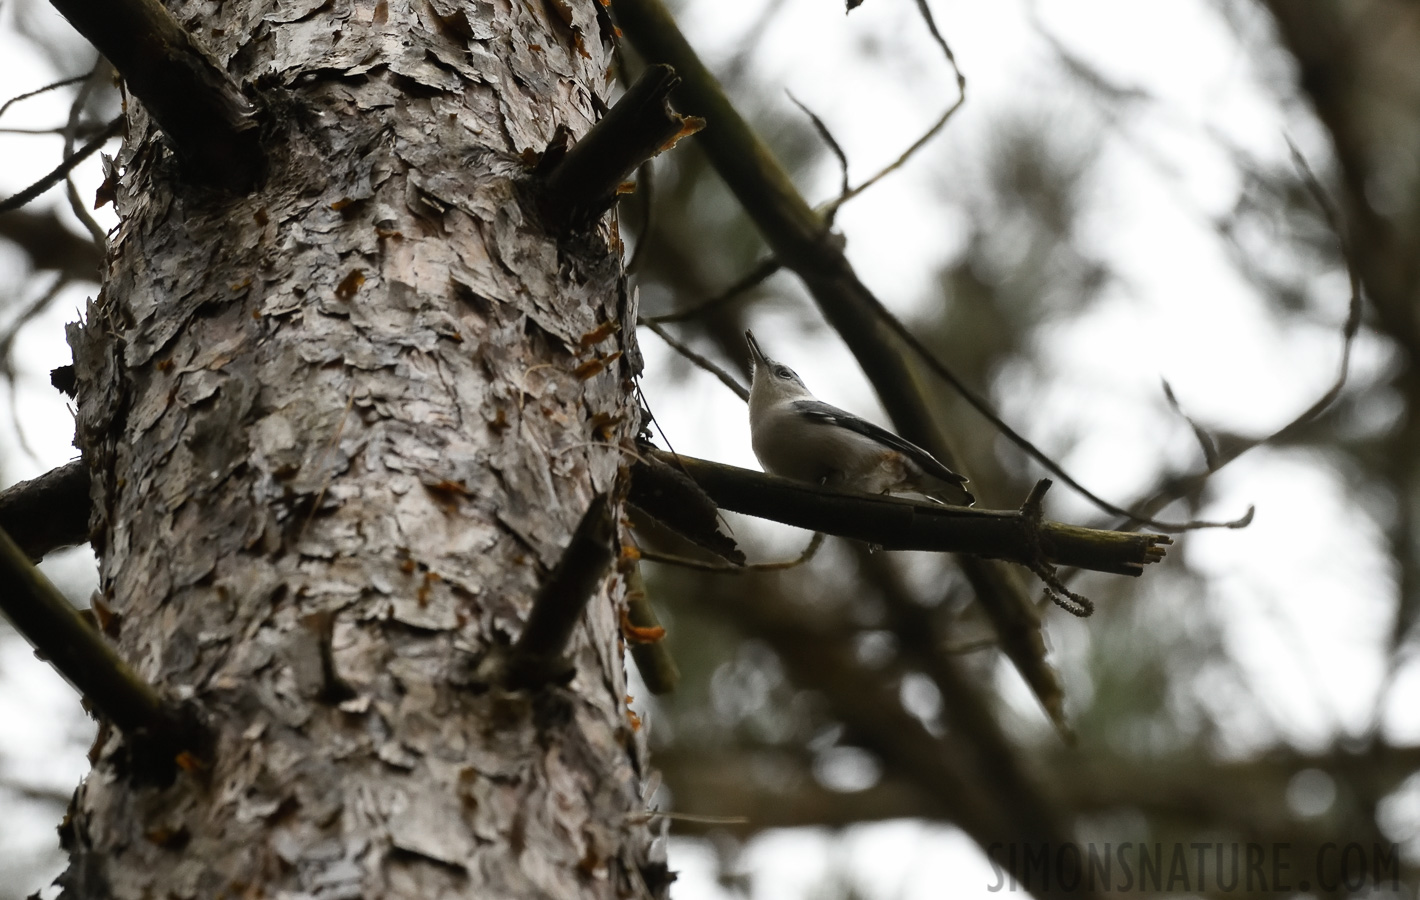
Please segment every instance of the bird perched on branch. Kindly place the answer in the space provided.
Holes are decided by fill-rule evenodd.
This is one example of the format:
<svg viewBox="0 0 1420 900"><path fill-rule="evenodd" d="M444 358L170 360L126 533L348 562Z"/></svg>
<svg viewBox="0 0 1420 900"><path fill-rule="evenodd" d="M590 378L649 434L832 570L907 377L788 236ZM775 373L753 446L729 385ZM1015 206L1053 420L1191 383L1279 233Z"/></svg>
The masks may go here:
<svg viewBox="0 0 1420 900"><path fill-rule="evenodd" d="M753 362L753 379L748 403L753 451L766 472L788 478L869 493L917 493L942 502L970 506L975 497L965 488L966 478L950 470L927 451L877 425L814 398L794 370L765 356L751 332L745 331Z"/></svg>

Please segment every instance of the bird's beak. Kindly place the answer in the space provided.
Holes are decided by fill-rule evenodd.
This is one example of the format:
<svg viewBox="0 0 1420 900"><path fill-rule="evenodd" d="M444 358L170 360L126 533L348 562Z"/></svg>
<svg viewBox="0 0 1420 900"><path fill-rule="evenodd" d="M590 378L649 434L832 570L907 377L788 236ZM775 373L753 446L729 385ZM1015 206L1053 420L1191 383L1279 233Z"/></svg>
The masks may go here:
<svg viewBox="0 0 1420 900"><path fill-rule="evenodd" d="M751 331L746 330L745 335L750 350L754 367L767 366L768 361L766 356L764 355Z"/></svg>

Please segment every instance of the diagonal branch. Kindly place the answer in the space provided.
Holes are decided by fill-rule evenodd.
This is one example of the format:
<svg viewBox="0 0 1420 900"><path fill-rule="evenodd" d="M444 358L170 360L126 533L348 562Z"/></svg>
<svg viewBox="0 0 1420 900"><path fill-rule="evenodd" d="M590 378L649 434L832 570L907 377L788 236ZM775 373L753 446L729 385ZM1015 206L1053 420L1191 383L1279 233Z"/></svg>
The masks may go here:
<svg viewBox="0 0 1420 900"><path fill-rule="evenodd" d="M92 139L69 156L63 159L55 169L26 188L0 202L0 213L6 213L20 208L43 194L68 176L70 172L86 159L102 148L108 141L122 131L124 117L120 116L112 121Z"/></svg>
<svg viewBox="0 0 1420 900"><path fill-rule="evenodd" d="M698 143L764 237L776 258L800 277L831 326L838 332L863 368L898 431L954 469L955 455L935 419L914 365L903 352L887 310L858 277L823 220L798 192L785 170L739 114L679 30L661 0L618 0L615 11L619 25L647 61L671 64L684 80L674 93L679 107L706 118L710 124ZM1053 719L1063 729L1063 693L1058 676L1046 661L1039 619L1027 594L1011 573L982 559L964 558L961 568L997 629L1005 651Z"/></svg>
<svg viewBox="0 0 1420 900"><path fill-rule="evenodd" d="M676 92L682 106L713 123L699 141L716 169L761 231L777 258L800 276L830 323L853 352L903 437L922 445L952 468L954 456L933 420L919 382L908 358L901 352L900 343L910 347L937 376L945 380L1004 435L1062 481L1103 509L1126 517L1130 513L1092 493L1051 458L1008 425L991 408L989 403L954 373L884 307L879 299L863 284L834 241L828 239L827 224L798 193L786 172L730 103L711 73L704 67L659 0L623 0L616 6L620 25L647 58L672 64L685 80ZM1238 527L1240 523L1165 523L1134 516L1147 526L1166 531L1223 525Z"/></svg>
<svg viewBox="0 0 1420 900"><path fill-rule="evenodd" d="M590 599L600 586L613 564L616 527L614 501L609 493L595 495L581 519L560 559L538 592L520 637L511 647L497 648L481 659L474 676L475 682L482 685L497 685L510 689L535 689L548 684L570 680L575 673L564 653Z"/></svg>
<svg viewBox="0 0 1420 900"><path fill-rule="evenodd" d="M51 0L53 6L112 63L124 78L131 93L141 101L187 163L190 173L198 180L233 190L247 190L258 180L265 165L257 113L234 79L158 0Z"/></svg>
<svg viewBox="0 0 1420 900"><path fill-rule="evenodd" d="M638 324L649 328L671 347L696 366L713 375L742 400L748 402L749 391L725 370L677 339L655 319L639 318Z"/></svg>
<svg viewBox="0 0 1420 900"><path fill-rule="evenodd" d="M760 261L747 273L735 282L717 294L697 301L672 313L656 316L642 317L641 324L650 325L654 323L660 325L687 320L706 313L736 300L752 289L758 286L780 271L782 264L772 256Z"/></svg>
<svg viewBox="0 0 1420 900"><path fill-rule="evenodd" d="M200 758L206 755L206 735L194 716L185 708L166 701L124 661L98 631L85 623L58 590L38 571L8 534L0 529L0 575L6 586L0 593L0 610L47 661L69 681L95 710L135 742L144 745L152 757L141 761L155 773L171 773L180 753L186 752Z"/></svg>
<svg viewBox="0 0 1420 900"><path fill-rule="evenodd" d="M600 216L614 203L621 185L638 167L678 141L703 127L703 121L671 111L667 97L679 80L671 66L651 65L596 124L552 165L539 184L541 208L550 221L565 229L582 226Z"/></svg>
<svg viewBox="0 0 1420 900"><path fill-rule="evenodd" d="M21 552L30 560L38 560L55 550L89 541L90 480L88 470L80 459L31 480L18 483L0 492L0 528L14 536Z"/></svg>

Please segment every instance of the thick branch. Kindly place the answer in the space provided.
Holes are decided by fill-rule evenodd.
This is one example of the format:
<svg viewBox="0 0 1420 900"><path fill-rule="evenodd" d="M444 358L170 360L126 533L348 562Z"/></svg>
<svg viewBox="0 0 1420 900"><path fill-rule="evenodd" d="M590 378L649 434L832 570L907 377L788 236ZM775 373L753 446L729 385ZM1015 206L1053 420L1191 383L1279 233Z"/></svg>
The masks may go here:
<svg viewBox="0 0 1420 900"><path fill-rule="evenodd" d="M1345 786L1360 785L1367 796L1383 796L1413 774L1420 761L1420 748L1399 746L1361 755L1333 751L1316 755L1285 752L1250 761L1222 763L1192 756L1144 760L1119 755L1087 756L1076 753L1034 760L1053 801L1070 815L1108 815L1123 809L1139 810L1169 828L1226 829L1249 835L1287 834L1300 824L1286 802L1287 787L1296 772L1323 770ZM750 820L727 828L745 837L773 828L804 827L840 827L864 821L911 818L952 821L951 811L898 773L887 772L876 785L849 794L824 787L814 777L809 759L786 748L726 749L679 747L657 752L655 761L675 799L677 811L693 816L744 817ZM672 830L697 833L709 829L691 820L674 820Z"/></svg>
<svg viewBox="0 0 1420 900"><path fill-rule="evenodd" d="M830 323L854 352L902 436L925 446L950 467L953 463L925 402L910 364L891 339L891 334L873 310L878 303L851 268L837 243L829 238L826 223L799 194L786 171L740 115L677 28L671 16L659 0L618 0L614 8L618 23L647 61L670 64L684 80L674 91L679 107L705 118L710 126L696 140L779 259L802 279Z"/></svg>
<svg viewBox="0 0 1420 900"><path fill-rule="evenodd" d="M0 529L0 575L6 587L0 591L0 610L48 662L75 687L95 710L131 738L146 745L155 757L146 761L160 769L170 769L178 753L185 750L201 757L204 741L194 719L179 707L169 704L123 660L97 630L87 625L48 579L34 567L7 533Z"/></svg>
<svg viewBox="0 0 1420 900"><path fill-rule="evenodd" d="M671 90L680 80L669 65L651 65L595 125L561 159L543 181L541 205L549 219L566 227L573 227L597 217L612 205L622 184L638 167L683 136L699 130L704 121L679 115L670 109L667 98Z"/></svg>
<svg viewBox="0 0 1420 900"><path fill-rule="evenodd" d="M958 552L1028 564L1041 557L1052 563L1133 576L1141 574L1144 566L1162 559L1171 539L1163 535L1105 531L1046 521L1033 533L1030 515L1021 511L993 511L942 505L885 496L837 492L813 485L694 458L648 449L653 458L688 475L723 509L875 544L886 549ZM655 481L659 475L649 466L641 462L634 467L633 482L645 479Z"/></svg>
<svg viewBox="0 0 1420 900"><path fill-rule="evenodd" d="M31 560L39 560L53 550L87 542L89 538L90 481L88 471L82 461L74 461L31 480L18 483L0 493L0 528L12 535L20 551Z"/></svg>
<svg viewBox="0 0 1420 900"><path fill-rule="evenodd" d="M256 112L234 80L158 0L51 0L53 6L112 63L124 78L130 91L141 100L187 163L193 178L232 190L246 190L255 184L265 166Z"/></svg>

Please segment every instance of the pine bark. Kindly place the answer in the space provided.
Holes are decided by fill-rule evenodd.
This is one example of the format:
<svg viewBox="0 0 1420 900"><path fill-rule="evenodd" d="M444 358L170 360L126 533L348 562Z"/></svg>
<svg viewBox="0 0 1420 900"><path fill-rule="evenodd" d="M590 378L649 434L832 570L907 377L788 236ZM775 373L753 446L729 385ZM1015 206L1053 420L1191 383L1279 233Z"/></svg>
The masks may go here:
<svg viewBox="0 0 1420 900"><path fill-rule="evenodd" d="M122 655L169 696L193 699L217 735L212 760L156 785L135 777L130 741L104 732L62 833L72 864L61 880L69 897L608 897L664 895L665 871L646 810L644 751L626 707L618 612L625 586L613 576L598 589L572 641L573 681L533 691L478 690L469 679L480 653L517 637L535 595L594 495L610 489L625 458L615 445L635 432L633 331L603 327L632 317L613 223L560 239L542 227L518 186L560 125L581 136L604 110L611 52L596 0L508 3L477 0L303 0L293 3L195 0L173 10L243 84L255 84L272 118L268 179L247 197L199 187L133 98L104 289L71 332L79 384L78 439L94 480L94 544L100 556L101 590Z"/></svg>

